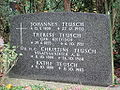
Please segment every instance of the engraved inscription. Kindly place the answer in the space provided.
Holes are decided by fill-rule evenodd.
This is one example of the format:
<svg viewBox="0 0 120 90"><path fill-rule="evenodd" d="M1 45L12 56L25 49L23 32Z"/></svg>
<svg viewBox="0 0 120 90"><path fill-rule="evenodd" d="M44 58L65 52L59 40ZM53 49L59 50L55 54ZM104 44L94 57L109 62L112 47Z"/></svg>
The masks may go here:
<svg viewBox="0 0 120 90"><path fill-rule="evenodd" d="M102 85L106 86L108 85L112 85L112 58L111 52L112 52L111 48L110 28L109 21L110 21L108 16L103 14L85 13L75 12L77 13L71 12L50 12L46 13L43 12L39 13L22 15L18 15L14 17L11 18L11 40L10 38L12 45L18 46L17 51L17 52L23 54L19 58L16 65L13 68L9 74L11 76L9 77L28 79L55 81L76 83L80 83L88 85Z"/></svg>
<svg viewBox="0 0 120 90"><path fill-rule="evenodd" d="M31 67L31 68L47 70L52 70L56 69L64 71L80 72L84 73L85 69L78 63L81 63L85 61L86 59L82 54L90 55L94 55L97 54L97 50L92 47L87 48L83 48L88 44L83 41L82 40L83 37L86 31L85 30L85 23L83 22L31 22L30 25L30 30L32 30L31 37L36 39L33 42L32 40L28 43L32 46L27 47L22 46L21 45L20 50L27 51L27 50L32 52L34 53L29 56L33 59L37 59ZM76 31L79 31L79 33L76 33ZM35 48L31 47L35 45ZM60 31L61 32L56 32L56 31ZM68 32L71 31L73 32ZM52 62L55 61L57 62ZM54 32L53 30L54 28ZM76 62L77 60L77 64ZM73 47L75 48L72 48ZM58 68L55 68L56 67Z"/></svg>

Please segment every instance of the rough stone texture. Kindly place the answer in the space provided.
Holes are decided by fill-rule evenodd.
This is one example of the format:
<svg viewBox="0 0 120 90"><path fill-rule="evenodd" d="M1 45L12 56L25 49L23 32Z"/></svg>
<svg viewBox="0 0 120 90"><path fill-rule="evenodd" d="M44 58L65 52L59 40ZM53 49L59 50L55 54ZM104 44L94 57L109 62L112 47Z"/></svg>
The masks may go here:
<svg viewBox="0 0 120 90"><path fill-rule="evenodd" d="M19 59L16 65L12 70L10 73L10 77L29 79L45 80L49 81L49 80L62 82L79 83L90 85L100 85L107 86L112 84L112 63L111 46L109 17L105 15L101 14L78 13L67 12L63 12L59 13L42 13L36 14L20 15L16 16L11 19L11 41L13 45L19 46L18 51L18 52L23 53L23 57L19 57ZM54 23L54 26L48 27L52 29L45 30L45 26L43 27L41 26L42 30L35 30L34 26L31 27L31 22L37 22L35 23L41 22L57 22L57 25ZM67 30L63 30L60 28L63 28L62 23L65 22L71 22L75 23L79 22L79 26L73 26L72 30L68 30L72 26L67 26ZM54 41L55 39L53 38L72 39L72 41ZM46 53L51 53L55 54L56 52L60 53L64 53L61 55L47 55ZM50 48L55 49L52 51L45 51L45 48ZM87 53L80 51L80 49L86 49L85 52L89 50L91 52ZM45 56L40 54L42 53L34 53L37 51L41 52L45 52ZM66 34L72 34L70 37L64 36ZM20 30L19 28L20 26L24 28L25 29ZM42 38L46 39L48 40L41 41ZM76 48L79 52L74 52ZM32 34L35 33L39 33L39 37L37 34ZM54 35L50 35L50 33L54 33ZM73 37L73 33L74 35L79 37ZM61 62L61 64L58 65L58 62ZM81 29L74 29L76 27ZM67 50L65 52L63 48ZM48 56L52 56L53 57L48 57ZM40 25L39 23L39 27L40 29ZM61 35L60 37L60 33L62 33ZM83 59L79 58L84 58L84 61ZM92 49L94 52L91 51ZM72 59L69 58L72 57ZM44 35L42 34L45 33ZM72 45L70 44L73 43ZM66 55L64 54L67 53Z"/></svg>
<svg viewBox="0 0 120 90"><path fill-rule="evenodd" d="M88 89L93 90L120 90L120 86L115 87L107 86L109 87L97 86L91 86L87 85L75 84L65 83L55 82L45 81L31 80L22 79L12 78L7 78L5 79L6 85L8 84L12 84L14 86L23 86L36 85L40 85L45 86L49 88L59 89L72 90L70 89L77 90L75 89L80 90L90 90Z"/></svg>

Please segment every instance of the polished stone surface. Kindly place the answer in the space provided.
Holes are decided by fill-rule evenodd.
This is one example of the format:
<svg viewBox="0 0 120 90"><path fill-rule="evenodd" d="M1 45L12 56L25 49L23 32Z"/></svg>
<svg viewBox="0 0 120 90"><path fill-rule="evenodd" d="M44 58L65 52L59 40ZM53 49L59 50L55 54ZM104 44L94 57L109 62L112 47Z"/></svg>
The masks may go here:
<svg viewBox="0 0 120 90"><path fill-rule="evenodd" d="M18 51L19 53L23 53L23 56L19 57L19 59L16 65L12 70L10 74L10 77L20 78L31 79L57 81L61 82L80 83L90 85L98 85L107 86L112 84L112 65L111 44L110 29L110 25L109 16L102 14L81 13L65 12L62 12L58 13L44 13L34 14L20 15L16 16L11 19L11 40L12 44L18 46Z"/></svg>

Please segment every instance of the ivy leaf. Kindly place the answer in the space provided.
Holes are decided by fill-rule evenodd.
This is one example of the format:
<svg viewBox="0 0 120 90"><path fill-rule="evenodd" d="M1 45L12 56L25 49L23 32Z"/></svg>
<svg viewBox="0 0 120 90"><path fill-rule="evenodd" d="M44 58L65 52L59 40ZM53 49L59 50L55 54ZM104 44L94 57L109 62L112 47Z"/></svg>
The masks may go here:
<svg viewBox="0 0 120 90"><path fill-rule="evenodd" d="M116 35L115 40L118 42L120 42L120 35Z"/></svg>

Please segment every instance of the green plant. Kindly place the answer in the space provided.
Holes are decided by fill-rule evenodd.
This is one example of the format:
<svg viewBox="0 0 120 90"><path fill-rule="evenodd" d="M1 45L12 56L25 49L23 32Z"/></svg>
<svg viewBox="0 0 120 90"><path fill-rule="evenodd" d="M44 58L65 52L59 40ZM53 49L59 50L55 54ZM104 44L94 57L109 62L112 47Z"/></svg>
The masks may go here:
<svg viewBox="0 0 120 90"><path fill-rule="evenodd" d="M2 77L1 82L4 80L4 76L8 74L9 72L13 67L16 63L18 59L18 54L16 52L16 48L18 47L14 46L11 46L10 43L7 43L6 45L5 43L1 51L0 58L0 74L4 75L0 77ZM20 53L20 55L21 55L21 54Z"/></svg>
<svg viewBox="0 0 120 90"><path fill-rule="evenodd" d="M58 88L58 89L55 89L55 88L49 88L43 85L29 85L29 86L13 86L11 84L9 84L5 86L0 87L0 90L63 90ZM64 90L64 89L63 89Z"/></svg>
<svg viewBox="0 0 120 90"><path fill-rule="evenodd" d="M113 14L114 12L113 17L113 41L114 39L113 44L113 49L114 47L113 52L114 58L115 72L117 72L117 75L115 76L120 77L120 71L117 69L120 68L120 0L116 0L113 4Z"/></svg>

